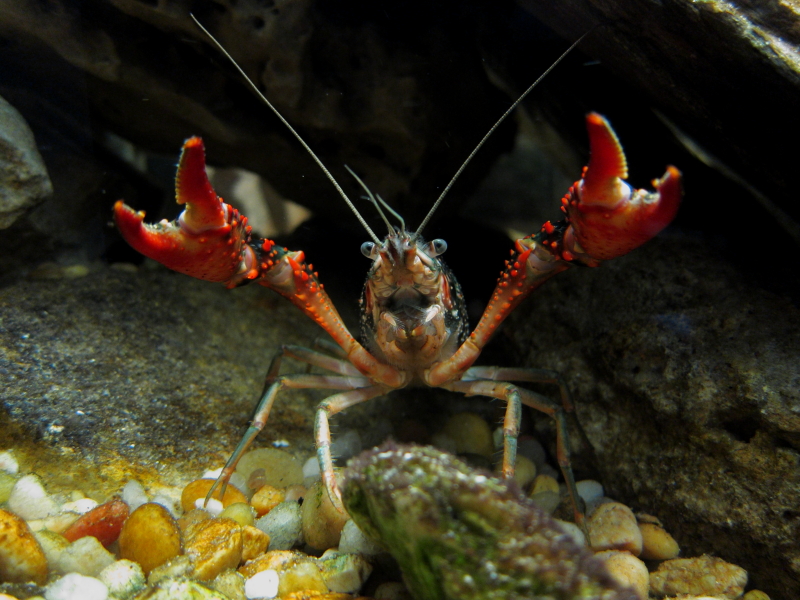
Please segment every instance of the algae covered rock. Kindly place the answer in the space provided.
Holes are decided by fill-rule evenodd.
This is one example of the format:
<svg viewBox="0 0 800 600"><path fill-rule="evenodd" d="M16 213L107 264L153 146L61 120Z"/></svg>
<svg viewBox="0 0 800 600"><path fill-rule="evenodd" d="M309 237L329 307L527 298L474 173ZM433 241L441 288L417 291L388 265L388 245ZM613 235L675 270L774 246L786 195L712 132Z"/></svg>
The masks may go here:
<svg viewBox="0 0 800 600"><path fill-rule="evenodd" d="M342 495L347 509L360 528L383 543L399 563L409 589L418 600L450 600L573 599L634 600L634 592L615 583L601 562L575 543L550 517L522 495L515 485L475 470L453 456L428 447L400 446L391 443L353 458L346 472Z"/></svg>

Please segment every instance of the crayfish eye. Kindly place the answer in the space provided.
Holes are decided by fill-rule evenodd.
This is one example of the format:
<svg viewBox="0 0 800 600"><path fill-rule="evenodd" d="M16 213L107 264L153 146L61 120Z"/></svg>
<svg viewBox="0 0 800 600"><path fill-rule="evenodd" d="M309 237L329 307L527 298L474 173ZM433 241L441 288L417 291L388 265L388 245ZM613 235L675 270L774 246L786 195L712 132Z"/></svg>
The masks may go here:
<svg viewBox="0 0 800 600"><path fill-rule="evenodd" d="M375 247L375 243L371 242L366 242L361 245L361 252L365 257L369 258L373 258L373 255Z"/></svg>
<svg viewBox="0 0 800 600"><path fill-rule="evenodd" d="M435 239L430 242L430 251L433 256L438 256L444 253L447 249L447 244L445 240L441 239Z"/></svg>

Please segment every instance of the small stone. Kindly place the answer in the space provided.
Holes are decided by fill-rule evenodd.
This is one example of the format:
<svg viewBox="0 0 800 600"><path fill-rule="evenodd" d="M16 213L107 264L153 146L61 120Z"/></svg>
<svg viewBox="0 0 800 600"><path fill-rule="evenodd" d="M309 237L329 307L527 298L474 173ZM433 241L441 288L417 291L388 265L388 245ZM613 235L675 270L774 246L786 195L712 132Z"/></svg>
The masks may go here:
<svg viewBox="0 0 800 600"><path fill-rule="evenodd" d="M294 485L289 487L285 491L285 501L297 501L305 497L307 490L304 485Z"/></svg>
<svg viewBox="0 0 800 600"><path fill-rule="evenodd" d="M637 556L642 552L642 537L636 518L630 508L620 503L613 502L601 505L591 515L587 521L587 525L589 536L590 546L595 552L605 550L625 550Z"/></svg>
<svg viewBox="0 0 800 600"><path fill-rule="evenodd" d="M643 523L639 522L639 527L642 537L642 550L640 557L647 560L667 560L676 558L680 551L679 545L671 535L660 526L653 523Z"/></svg>
<svg viewBox="0 0 800 600"><path fill-rule="evenodd" d="M79 518L63 532L64 537L72 542L86 536L91 536L98 539L103 546L107 547L117 540L121 531L123 524L129 515L129 506L118 497L110 501L96 507Z"/></svg>
<svg viewBox="0 0 800 600"><path fill-rule="evenodd" d="M572 538L577 545L582 546L586 546L586 538L584 533L579 526L572 522L556 519L556 521L566 534Z"/></svg>
<svg viewBox="0 0 800 600"><path fill-rule="evenodd" d="M516 464L515 468L514 479L521 489L525 490L535 479L537 472L535 464L531 460L524 456L517 456Z"/></svg>
<svg viewBox="0 0 800 600"><path fill-rule="evenodd" d="M213 579L225 569L237 567L242 560L242 540L241 527L233 520L224 518L207 520L191 525L186 531L184 550L186 555L192 557L195 567L194 576L198 579L205 581Z"/></svg>
<svg viewBox="0 0 800 600"><path fill-rule="evenodd" d="M269 569L259 572L245 581L245 594L248 599L273 598L278 595L279 578L278 573L274 570Z"/></svg>
<svg viewBox="0 0 800 600"><path fill-rule="evenodd" d="M602 497L604 494L603 486L598 481L586 479L588 480L577 481L576 486L578 495L588 504L597 498Z"/></svg>
<svg viewBox="0 0 800 600"><path fill-rule="evenodd" d="M55 503L45 490L39 477L33 474L29 474L19 479L12 490L8 500L8 506L9 510L25 520L41 519L56 513L58 509Z"/></svg>
<svg viewBox="0 0 800 600"><path fill-rule="evenodd" d="M149 501L148 497L141 483L135 480L129 480L122 489L121 499L128 505L131 512L138 508Z"/></svg>
<svg viewBox="0 0 800 600"><path fill-rule="evenodd" d="M658 596L699 595L717 596L733 599L742 595L747 581L747 572L742 568L715 557L704 555L700 557L668 560L660 564L657 570L650 575L650 593Z"/></svg>
<svg viewBox="0 0 800 600"><path fill-rule="evenodd" d="M304 482L309 479L314 480L319 479L321 475L320 472L319 462L317 457L313 456L305 461L302 468Z"/></svg>
<svg viewBox="0 0 800 600"><path fill-rule="evenodd" d="M253 507L246 503L234 503L223 509L219 516L221 518L228 518L234 520L242 526L253 526L255 522L255 511Z"/></svg>
<svg viewBox="0 0 800 600"><path fill-rule="evenodd" d="M322 481L318 481L311 488L305 498L301 508L303 535L307 544L318 550L324 550L338 545L342 529L349 516L343 508L341 513L331 501L328 493Z"/></svg>
<svg viewBox="0 0 800 600"><path fill-rule="evenodd" d="M360 554L367 557L376 556L376 555L386 553L386 550L376 541L364 534L354 521L350 519L345 524L342 531L338 548L340 552Z"/></svg>
<svg viewBox="0 0 800 600"><path fill-rule="evenodd" d="M285 500L285 495L284 491L273 486L265 484L255 492L250 501L250 505L254 508L258 517L265 515L276 506Z"/></svg>
<svg viewBox="0 0 800 600"><path fill-rule="evenodd" d="M607 550L595 554L595 556L603 560L609 573L621 584L633 588L640 600L647 600L649 587L649 574L646 565L639 559L628 552L613 550Z"/></svg>
<svg viewBox="0 0 800 600"><path fill-rule="evenodd" d="M141 591L145 586L145 577L141 568L137 563L125 559L116 561L102 570L99 574L98 579L104 583L108 589L110 594L121 600L126 600Z"/></svg>
<svg viewBox="0 0 800 600"><path fill-rule="evenodd" d="M494 447L491 430L487 422L480 416L474 413L465 412L453 415L447 421L441 431L455 443L455 451L460 454L465 453L476 454L491 458L494 452Z"/></svg>
<svg viewBox="0 0 800 600"><path fill-rule="evenodd" d="M47 559L41 547L26 523L14 513L0 509L0 582L23 583L30 581L42 585L47 578Z"/></svg>
<svg viewBox="0 0 800 600"><path fill-rule="evenodd" d="M531 497L542 492L550 492L560 494L559 484L556 479L549 475L540 474L535 477L532 488L530 493Z"/></svg>
<svg viewBox="0 0 800 600"><path fill-rule="evenodd" d="M413 600L413 598L404 584L399 582L386 582L379 585L374 592L374 596L375 600Z"/></svg>
<svg viewBox="0 0 800 600"><path fill-rule="evenodd" d="M180 531L174 518L163 506L153 503L146 503L133 512L123 526L119 539L120 556L140 564L145 574L149 574L154 568L168 561L181 553L181 540Z"/></svg>
<svg viewBox="0 0 800 600"><path fill-rule="evenodd" d="M16 477L10 473L0 470L0 504L3 504L7 502L17 481Z"/></svg>
<svg viewBox="0 0 800 600"><path fill-rule="evenodd" d="M770 600L770 597L764 592L760 590L749 590L742 598L742 600Z"/></svg>
<svg viewBox="0 0 800 600"><path fill-rule="evenodd" d="M279 571L296 560L308 556L298 551L289 551L280 550L276 551L270 551L254 560L248 562L239 568L239 572L248 579L259 572L270 569Z"/></svg>
<svg viewBox="0 0 800 600"><path fill-rule="evenodd" d="M252 489L248 487L246 479L238 472L233 472L229 480L228 485L232 485L238 489L241 492L246 495L250 493ZM223 467L215 470L207 471L202 475L201 479L209 479L217 482L222 473Z"/></svg>
<svg viewBox="0 0 800 600"><path fill-rule="evenodd" d="M47 565L53 565L57 564L63 551L70 546L70 542L63 537L62 535L47 529L43 529L34 533L35 537L43 551L47 560Z"/></svg>
<svg viewBox="0 0 800 600"><path fill-rule="evenodd" d="M561 498L559 492L543 491L530 496L530 499L542 510L552 515L560 503Z"/></svg>
<svg viewBox="0 0 800 600"><path fill-rule="evenodd" d="M279 488L284 488L294 485L303 483L303 472L301 463L287 452L273 448L261 448L248 452L242 456L237 465L236 472L242 475L245 481L249 480L250 476L255 469L264 469L262 485L267 484Z"/></svg>
<svg viewBox="0 0 800 600"><path fill-rule="evenodd" d="M242 536L242 561L251 560L265 553L269 545L270 539L268 535L259 529L253 526L246 525L241 528Z"/></svg>
<svg viewBox="0 0 800 600"><path fill-rule="evenodd" d="M18 462L14 456L10 451L2 451L0 454L0 471L12 475L18 473L19 469L19 465Z"/></svg>
<svg viewBox="0 0 800 600"><path fill-rule="evenodd" d="M153 569L148 575L147 580L149 586L165 581L192 577L194 569L194 565L191 557L184 555L179 555Z"/></svg>
<svg viewBox="0 0 800 600"><path fill-rule="evenodd" d="M546 464L546 453L541 443L537 440L529 436L521 436L518 440L517 454L526 457L534 463L539 471L544 464Z"/></svg>
<svg viewBox="0 0 800 600"><path fill-rule="evenodd" d="M106 600L108 597L108 590L105 584L99 580L93 577L84 576L77 573L70 573L61 578L48 586L45 591L45 600Z"/></svg>
<svg viewBox="0 0 800 600"><path fill-rule="evenodd" d="M372 572L372 566L362 555L337 552L326 552L319 560L324 581L330 591L342 593L357 593Z"/></svg>
<svg viewBox="0 0 800 600"><path fill-rule="evenodd" d="M88 536L79 538L62 551L57 562L51 566L56 572L66 574L75 572L90 577L96 577L104 569L115 562L115 558L95 537Z"/></svg>
<svg viewBox="0 0 800 600"><path fill-rule="evenodd" d="M231 600L246 600L245 587L245 578L240 574L234 570L230 569L226 569L215 578L210 584L211 588L224 595Z"/></svg>
<svg viewBox="0 0 800 600"><path fill-rule="evenodd" d="M283 596L293 592L304 591L312 591L327 592L329 590L323 578L321 570L316 561L310 558L299 558L283 568L279 573L279 580L278 595Z"/></svg>
<svg viewBox="0 0 800 600"><path fill-rule="evenodd" d="M63 512L71 512L83 515L89 512L99 506L98 502L90 498L81 498L76 500L70 501L63 504L60 509Z"/></svg>
<svg viewBox="0 0 800 600"><path fill-rule="evenodd" d="M145 593L140 595L136 600L230 600L229 598L207 587L196 581L183 578L167 579L159 581L156 585Z"/></svg>
<svg viewBox="0 0 800 600"><path fill-rule="evenodd" d="M23 519L11 512L0 509L0 582L8 582L23 583L31 581L41 585L45 582L48 572L47 560L41 547Z"/></svg>
<svg viewBox="0 0 800 600"><path fill-rule="evenodd" d="M215 482L213 479L198 479L188 484L184 489L181 496L181 505L184 513L196 508L196 501L200 500L204 502L209 491ZM246 497L234 486L228 485L221 501L224 508L234 503L243 502L247 502ZM219 500L220 496L219 488L217 489L213 498Z"/></svg>
<svg viewBox="0 0 800 600"><path fill-rule="evenodd" d="M288 550L303 543L302 510L298 502L288 501L280 504L264 516L256 521L256 526L270 537L269 550Z"/></svg>

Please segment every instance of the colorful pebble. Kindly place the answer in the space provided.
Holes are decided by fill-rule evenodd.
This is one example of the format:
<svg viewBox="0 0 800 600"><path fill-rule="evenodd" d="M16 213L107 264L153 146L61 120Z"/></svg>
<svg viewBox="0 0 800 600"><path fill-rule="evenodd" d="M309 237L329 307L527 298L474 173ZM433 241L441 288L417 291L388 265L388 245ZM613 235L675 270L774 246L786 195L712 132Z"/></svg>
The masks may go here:
<svg viewBox="0 0 800 600"><path fill-rule="evenodd" d="M175 520L169 512L161 504L147 503L133 511L123 526L119 539L120 556L140 564L144 572L148 574L155 568L180 554L181 550L181 540L180 531Z"/></svg>
<svg viewBox="0 0 800 600"><path fill-rule="evenodd" d="M11 512L0 509L0 582L14 582L23 583L31 581L38 584L44 584L48 573L48 564L44 553L36 539L23 519Z"/></svg>

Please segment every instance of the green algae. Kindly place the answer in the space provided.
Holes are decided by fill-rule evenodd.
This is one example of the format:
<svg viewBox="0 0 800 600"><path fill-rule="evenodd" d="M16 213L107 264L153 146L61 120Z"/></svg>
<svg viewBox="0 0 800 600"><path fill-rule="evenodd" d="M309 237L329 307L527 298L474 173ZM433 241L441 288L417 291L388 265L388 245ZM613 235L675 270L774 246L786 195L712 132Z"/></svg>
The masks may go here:
<svg viewBox="0 0 800 600"><path fill-rule="evenodd" d="M602 562L576 543L556 522L522 495L515 485L475 470L453 456L428 447L395 445L391 443L355 458L347 469L343 491L344 504L363 532L381 541L398 562L408 587L417 600L632 600L637 597L631 589L620 587L607 572Z"/></svg>

